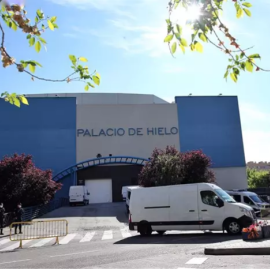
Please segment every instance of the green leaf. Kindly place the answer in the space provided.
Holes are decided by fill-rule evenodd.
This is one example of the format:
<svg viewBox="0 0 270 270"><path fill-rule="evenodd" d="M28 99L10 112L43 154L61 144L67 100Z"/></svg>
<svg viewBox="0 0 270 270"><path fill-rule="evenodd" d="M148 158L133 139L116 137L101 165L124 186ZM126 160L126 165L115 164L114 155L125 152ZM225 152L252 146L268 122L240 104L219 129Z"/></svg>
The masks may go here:
<svg viewBox="0 0 270 270"><path fill-rule="evenodd" d="M246 62L241 62L240 67L241 65L241 69L245 71L246 66L245 63Z"/></svg>
<svg viewBox="0 0 270 270"><path fill-rule="evenodd" d="M77 60L75 56L73 55L69 55L69 58L74 66L76 67L76 64Z"/></svg>
<svg viewBox="0 0 270 270"><path fill-rule="evenodd" d="M173 39L173 35L171 34L169 34L169 36L168 34L164 40L164 42L169 42Z"/></svg>
<svg viewBox="0 0 270 270"><path fill-rule="evenodd" d="M42 19L44 16L43 12L41 10L37 10L37 12L36 12L39 19Z"/></svg>
<svg viewBox="0 0 270 270"><path fill-rule="evenodd" d="M194 33L192 35L192 43L197 35L198 31L198 30L194 31Z"/></svg>
<svg viewBox="0 0 270 270"><path fill-rule="evenodd" d="M245 12L247 16L251 17L251 11L245 8L244 7L244 12Z"/></svg>
<svg viewBox="0 0 270 270"><path fill-rule="evenodd" d="M50 18L50 20L53 24L57 19L57 18L58 17L54 16Z"/></svg>
<svg viewBox="0 0 270 270"><path fill-rule="evenodd" d="M180 47L183 53L185 53L185 47L183 45L179 44Z"/></svg>
<svg viewBox="0 0 270 270"><path fill-rule="evenodd" d="M84 57L80 57L79 60L83 62L88 62L88 60Z"/></svg>
<svg viewBox="0 0 270 270"><path fill-rule="evenodd" d="M261 56L258 54L253 54L247 57L250 58L257 58L261 59Z"/></svg>
<svg viewBox="0 0 270 270"><path fill-rule="evenodd" d="M199 52L202 53L203 51L203 47L201 43L197 42L195 45L195 49Z"/></svg>
<svg viewBox="0 0 270 270"><path fill-rule="evenodd" d="M36 66L32 64L29 64L29 70L33 73L35 73L35 68Z"/></svg>
<svg viewBox="0 0 270 270"><path fill-rule="evenodd" d="M28 34L27 37L27 39L30 39L31 38L31 34Z"/></svg>
<svg viewBox="0 0 270 270"><path fill-rule="evenodd" d="M1 11L4 12L6 11L5 5L3 4L2 3Z"/></svg>
<svg viewBox="0 0 270 270"><path fill-rule="evenodd" d="M57 24L55 23L53 23L54 28L59 28Z"/></svg>
<svg viewBox="0 0 270 270"><path fill-rule="evenodd" d="M54 31L54 27L55 28L53 24L50 20L46 21L48 22L48 25L51 30Z"/></svg>
<svg viewBox="0 0 270 270"><path fill-rule="evenodd" d="M100 80L97 76L93 76L92 78L95 84L99 85L100 84Z"/></svg>
<svg viewBox="0 0 270 270"><path fill-rule="evenodd" d="M182 27L181 26L177 24L176 27L177 31L181 36L182 32Z"/></svg>
<svg viewBox="0 0 270 270"><path fill-rule="evenodd" d="M250 72L253 72L253 66L252 62L248 61L246 61L245 64L246 70Z"/></svg>
<svg viewBox="0 0 270 270"><path fill-rule="evenodd" d="M39 53L41 49L41 45L40 41L37 41L35 45L35 50Z"/></svg>
<svg viewBox="0 0 270 270"><path fill-rule="evenodd" d="M238 11L237 12L236 18L237 16L237 18L241 18L243 15L243 11L240 7Z"/></svg>
<svg viewBox="0 0 270 270"><path fill-rule="evenodd" d="M17 25L13 20L12 22L12 28L15 32L17 29Z"/></svg>
<svg viewBox="0 0 270 270"><path fill-rule="evenodd" d="M47 44L46 40L41 37L39 37L39 39L43 44L43 45Z"/></svg>
<svg viewBox="0 0 270 270"><path fill-rule="evenodd" d="M13 103L15 106L20 107L20 100L16 97L12 97Z"/></svg>
<svg viewBox="0 0 270 270"><path fill-rule="evenodd" d="M86 85L85 87L85 91L88 91L89 89L89 85Z"/></svg>
<svg viewBox="0 0 270 270"><path fill-rule="evenodd" d="M237 75L233 73L230 73L230 76L232 80L236 83L237 81Z"/></svg>
<svg viewBox="0 0 270 270"><path fill-rule="evenodd" d="M243 3L242 4L242 5L249 8L249 7L253 7L251 6L253 5L247 2L245 2Z"/></svg>
<svg viewBox="0 0 270 270"><path fill-rule="evenodd" d="M89 82L87 83L90 87L95 88L95 86Z"/></svg>
<svg viewBox="0 0 270 270"><path fill-rule="evenodd" d="M100 80L101 78L101 77L99 73L97 71L95 74L96 78L97 76Z"/></svg>
<svg viewBox="0 0 270 270"><path fill-rule="evenodd" d="M38 66L42 67L42 65L36 61L32 60L28 61L25 61L26 64L34 65L34 66L38 65Z"/></svg>
<svg viewBox="0 0 270 270"><path fill-rule="evenodd" d="M19 98L23 104L28 105L29 105L28 100L23 96L19 96Z"/></svg>
<svg viewBox="0 0 270 270"><path fill-rule="evenodd" d="M227 79L229 72L229 71L228 69L224 75L224 78Z"/></svg>
<svg viewBox="0 0 270 270"><path fill-rule="evenodd" d="M239 75L240 74L240 70L237 68L233 68L234 74Z"/></svg>
<svg viewBox="0 0 270 270"><path fill-rule="evenodd" d="M180 40L181 45L185 47L189 46L188 45L186 40L182 38Z"/></svg>
<svg viewBox="0 0 270 270"><path fill-rule="evenodd" d="M30 47L34 45L35 43L35 37L33 37L29 39L29 43Z"/></svg>
<svg viewBox="0 0 270 270"><path fill-rule="evenodd" d="M240 57L241 60L245 55L245 53L243 52L241 52Z"/></svg>
<svg viewBox="0 0 270 270"><path fill-rule="evenodd" d="M175 41L171 47L171 51L173 55L176 51L177 45Z"/></svg>
<svg viewBox="0 0 270 270"><path fill-rule="evenodd" d="M207 40L206 36L202 33L201 34L200 32L199 37L202 41L207 42Z"/></svg>
<svg viewBox="0 0 270 270"><path fill-rule="evenodd" d="M191 51L195 51L195 45L193 43L190 45Z"/></svg>

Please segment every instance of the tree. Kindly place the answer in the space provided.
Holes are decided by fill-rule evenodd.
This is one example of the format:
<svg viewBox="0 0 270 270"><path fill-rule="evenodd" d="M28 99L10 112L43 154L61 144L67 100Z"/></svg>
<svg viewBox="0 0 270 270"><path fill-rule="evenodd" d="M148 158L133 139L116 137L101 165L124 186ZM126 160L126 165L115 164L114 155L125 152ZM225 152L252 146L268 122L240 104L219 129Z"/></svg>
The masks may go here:
<svg viewBox="0 0 270 270"><path fill-rule="evenodd" d="M146 187L157 186L164 186L169 185L184 184L206 182L214 182L215 178L213 172L209 168L211 164L210 158L205 155L202 151L192 151L184 153L180 153L176 148L167 146L165 150L155 149L152 154L150 160L142 169L139 175L139 185Z"/></svg>
<svg viewBox="0 0 270 270"><path fill-rule="evenodd" d="M236 83L241 72L242 71L253 72L254 68L258 71L270 71L262 68L254 61L262 57L257 53L248 54L247 51L254 47L244 49L237 38L233 36L228 27L223 22L221 18L221 14L223 11L223 7L225 0L170 0L168 8L169 12L169 18L166 20L167 24L167 35L163 41L169 44L170 51L172 55L175 53L178 45L185 54L186 47L190 47L191 51L203 52L203 46L199 41L206 43L209 43L226 55L227 55L229 64L223 77L226 79L230 73L230 78ZM192 31L190 44L183 36L183 25L180 25L172 21L171 17L175 10L181 8L188 12L190 11L195 14L197 18L193 18L193 20L188 21L186 27L190 27ZM239 19L245 15L251 18L251 10L252 4L243 0L232 0L236 10L236 17Z"/></svg>
<svg viewBox="0 0 270 270"><path fill-rule="evenodd" d="M12 211L19 201L22 203L24 207L37 205L46 203L52 199L57 191L60 190L62 185L52 180L52 173L49 169L44 171L38 168L36 168L32 160L32 156L23 154L21 155L14 154L13 156L7 157L0 161L0 196L1 200L5 205L8 211Z"/></svg>
<svg viewBox="0 0 270 270"><path fill-rule="evenodd" d="M1 60L4 68L12 66L16 68L18 72L22 72L30 76L32 80L39 80L51 82L66 82L68 83L76 81L80 81L84 82L86 91L88 91L90 87L95 87L94 84L99 85L100 83L100 75L95 71L90 74L88 67L82 64L88 61L85 57L77 57L73 55L68 55L72 65L71 67L72 71L69 75L62 79L52 79L39 77L34 75L36 68L43 66L35 60L24 60L16 61L15 56L10 55L8 50L5 46L6 38L6 31L4 27L6 23L7 29L15 31L20 30L25 34L30 46L34 48L38 54L44 46L46 50L47 41L43 38L43 34L48 30L53 31L58 28L56 16L50 17L46 17L41 10L37 10L35 19L32 24L31 21L27 16L27 11L23 4L23 0L18 1L22 4L16 4L10 5L8 0L0 0L0 46ZM28 102L24 95L19 95L5 91L0 95L4 100L19 107L21 103L28 105Z"/></svg>
<svg viewBox="0 0 270 270"><path fill-rule="evenodd" d="M248 187L251 188L269 188L270 186L270 171L264 171L253 169L247 168Z"/></svg>

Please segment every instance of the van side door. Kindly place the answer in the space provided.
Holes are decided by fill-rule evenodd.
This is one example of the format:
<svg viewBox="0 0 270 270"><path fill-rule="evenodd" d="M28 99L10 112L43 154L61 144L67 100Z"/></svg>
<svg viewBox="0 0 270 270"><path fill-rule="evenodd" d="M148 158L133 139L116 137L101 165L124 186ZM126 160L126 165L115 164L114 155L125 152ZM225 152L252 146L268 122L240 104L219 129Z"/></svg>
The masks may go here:
<svg viewBox="0 0 270 270"><path fill-rule="evenodd" d="M220 207L217 202L218 197L216 193L212 190L208 189L210 190L199 190L198 199L199 210L200 228L202 230L222 230L222 225L224 220L225 214L225 210L224 203L222 207Z"/></svg>
<svg viewBox="0 0 270 270"><path fill-rule="evenodd" d="M199 223L198 206L197 185L182 185L180 186L170 187L170 222L172 230L199 230Z"/></svg>

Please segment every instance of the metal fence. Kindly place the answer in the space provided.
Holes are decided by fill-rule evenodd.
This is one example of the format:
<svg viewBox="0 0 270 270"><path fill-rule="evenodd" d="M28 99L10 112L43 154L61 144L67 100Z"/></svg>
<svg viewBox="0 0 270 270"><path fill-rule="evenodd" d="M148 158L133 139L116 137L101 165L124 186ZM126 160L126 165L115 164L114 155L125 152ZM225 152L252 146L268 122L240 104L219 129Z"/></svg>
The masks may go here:
<svg viewBox="0 0 270 270"><path fill-rule="evenodd" d="M55 199L46 204L30 207L23 208L24 212L23 217L23 221L31 221L36 218L40 217L52 211L61 207L66 206L70 203L69 202L68 198L58 198L60 199ZM4 220L5 227L9 226L13 221L14 223L14 213L6 213L5 216L5 222Z"/></svg>
<svg viewBox="0 0 270 270"><path fill-rule="evenodd" d="M55 244L58 243L59 245L59 237L63 237L67 235L68 233L68 224L67 220L42 220L44 221L19 222L15 222L10 225L10 241L19 241L20 243L20 248L22 248L22 241L25 240L30 240L50 238L56 238L56 240ZM14 227L16 232L19 226L20 234L13 234L13 229Z"/></svg>

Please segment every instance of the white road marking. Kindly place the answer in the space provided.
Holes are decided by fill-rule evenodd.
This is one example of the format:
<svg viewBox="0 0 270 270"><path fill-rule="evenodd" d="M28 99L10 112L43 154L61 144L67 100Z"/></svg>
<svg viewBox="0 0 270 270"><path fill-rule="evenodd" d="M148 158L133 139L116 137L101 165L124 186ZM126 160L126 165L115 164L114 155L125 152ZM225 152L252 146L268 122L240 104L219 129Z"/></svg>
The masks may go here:
<svg viewBox="0 0 270 270"><path fill-rule="evenodd" d="M95 232L88 232L90 233L86 233L84 237L80 240L80 243L84 242L88 242L91 241L91 240L95 234Z"/></svg>
<svg viewBox="0 0 270 270"><path fill-rule="evenodd" d="M16 243L5 248L1 250L0 251L1 252L9 251L19 248L19 241L17 242ZM33 240L23 240L22 245L24 248L24 245Z"/></svg>
<svg viewBox="0 0 270 270"><path fill-rule="evenodd" d="M0 242L0 246L5 244L11 241L9 240L11 239L5 239L1 241Z"/></svg>
<svg viewBox="0 0 270 270"><path fill-rule="evenodd" d="M76 253L64 254L58 255L50 256L50 258L57 257L65 256L76 255L87 253L97 252L101 250L93 250L89 251Z"/></svg>
<svg viewBox="0 0 270 270"><path fill-rule="evenodd" d="M130 232L126 229L121 229L121 233L123 238L131 237L132 236Z"/></svg>
<svg viewBox="0 0 270 270"><path fill-rule="evenodd" d="M193 258L187 262L185 263L188 264L198 264L196 265L204 263L208 258L204 258L202 257L200 258Z"/></svg>
<svg viewBox="0 0 270 270"><path fill-rule="evenodd" d="M22 262L29 261L32 259L26 259L24 260L12 261L8 262L0 263L0 265L13 263Z"/></svg>
<svg viewBox="0 0 270 270"><path fill-rule="evenodd" d="M30 248L35 247L40 247L48 243L54 239L52 238L46 238L44 239L43 239L35 244L29 247L32 247Z"/></svg>
<svg viewBox="0 0 270 270"><path fill-rule="evenodd" d="M106 240L113 239L113 234L112 230L107 230L109 231L104 231L102 238L102 240Z"/></svg>
<svg viewBox="0 0 270 270"><path fill-rule="evenodd" d="M63 239L59 241L59 244L64 245L62 244L67 244L77 235L75 234L68 234L68 235L63 238Z"/></svg>

